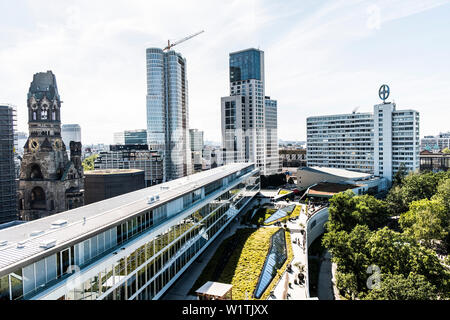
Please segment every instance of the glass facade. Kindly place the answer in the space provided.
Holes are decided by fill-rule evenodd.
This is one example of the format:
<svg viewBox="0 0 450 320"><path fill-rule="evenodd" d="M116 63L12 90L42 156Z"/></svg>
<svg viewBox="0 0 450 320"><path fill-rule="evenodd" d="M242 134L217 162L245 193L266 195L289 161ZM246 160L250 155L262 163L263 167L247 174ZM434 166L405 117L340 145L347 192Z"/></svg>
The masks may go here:
<svg viewBox="0 0 450 320"><path fill-rule="evenodd" d="M265 105L264 72L264 52L256 49L248 49L243 51L235 52L229 54L230 86L230 96L221 98L222 118L222 135L223 147L233 155L236 162L254 162L263 174L272 174L279 171L279 163L276 119L276 101L272 100ZM232 160L233 156L226 158ZM275 140L275 148L273 145Z"/></svg>
<svg viewBox="0 0 450 320"><path fill-rule="evenodd" d="M124 144L129 145L143 144L147 144L147 131L145 130L126 130L128 131L124 131Z"/></svg>
<svg viewBox="0 0 450 320"><path fill-rule="evenodd" d="M164 161L165 161L164 175L167 181L185 176L190 174L190 146L188 126L188 108L186 70L186 60L179 54L174 51L163 52L160 48L151 48L147 50L147 139L149 147L153 150L161 151L165 153Z"/></svg>
<svg viewBox="0 0 450 320"><path fill-rule="evenodd" d="M251 49L244 51L230 54L230 82L242 81L251 79L262 80L261 59L261 51L254 49Z"/></svg>
<svg viewBox="0 0 450 320"><path fill-rule="evenodd" d="M61 127L61 134L62 138L67 150L70 150L70 141L81 142L81 129L80 125L76 124L63 124Z"/></svg>
<svg viewBox="0 0 450 320"><path fill-rule="evenodd" d="M0 277L0 300L29 299L46 290L53 292L58 290L64 280L71 280L64 284L67 293L55 298L75 300L112 299L157 299L198 255L250 200L259 190L259 172L254 170L254 166L249 166L244 169L185 194L158 207L146 210L108 229L24 267ZM129 254L119 254L134 243L137 248ZM68 279L74 272L79 274ZM105 257L105 262L98 261Z"/></svg>

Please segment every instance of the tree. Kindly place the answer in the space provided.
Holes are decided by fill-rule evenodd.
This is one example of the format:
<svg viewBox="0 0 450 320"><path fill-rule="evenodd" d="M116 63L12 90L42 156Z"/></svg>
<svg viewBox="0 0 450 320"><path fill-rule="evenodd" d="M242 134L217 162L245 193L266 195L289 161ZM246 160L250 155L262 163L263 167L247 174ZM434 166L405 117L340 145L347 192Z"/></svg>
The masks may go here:
<svg viewBox="0 0 450 320"><path fill-rule="evenodd" d="M344 275L353 275L351 279L355 282L351 291L354 293L365 290L365 283L367 276L366 270L370 263L370 253L367 247L367 243L371 236L371 232L366 225L358 225L349 233L343 230L339 231L334 230L324 234L322 241L323 246L329 250L332 256L333 262L337 264L338 270L344 278ZM349 280L347 276L346 280L342 279L346 284Z"/></svg>
<svg viewBox="0 0 450 320"><path fill-rule="evenodd" d="M422 246L409 236L405 234L393 231L385 227L376 231L370 231L367 225L358 225L349 233L342 230L338 231L334 230L327 232L323 237L322 244L329 250L332 255L333 262L337 263L337 271L341 273L341 279L339 285L340 290L361 298L370 293L366 283L369 276L367 272L368 266L373 264L379 267L382 274L402 275L406 279L411 273L422 275L424 279L436 288L437 294L443 297L450 294L450 272L442 265L434 252Z"/></svg>
<svg viewBox="0 0 450 320"><path fill-rule="evenodd" d="M418 241L423 241L427 247L431 247L433 240L442 240L448 235L448 222L450 218L448 211L446 211L444 203L441 199L437 199L431 200L423 199L411 202L409 211L401 215L399 221L401 227L405 232L406 234L411 236Z"/></svg>
<svg viewBox="0 0 450 320"><path fill-rule="evenodd" d="M398 274L396 273L408 274L412 268L410 264L410 256L411 246L414 245L411 238L401 233L391 230L386 227L380 229L373 233L367 243L370 253L370 262L380 267L382 273L389 273Z"/></svg>
<svg viewBox="0 0 450 320"><path fill-rule="evenodd" d="M375 230L387 223L389 216L387 208L387 205L384 201L376 199L375 197L368 195L364 195L360 196L356 196L354 199L355 203L355 209L353 212L359 224L366 224L370 230Z"/></svg>
<svg viewBox="0 0 450 320"><path fill-rule="evenodd" d="M83 170L86 171L94 170L94 164L95 160L98 156L98 154L94 154L84 159L82 163L83 167Z"/></svg>
<svg viewBox="0 0 450 320"><path fill-rule="evenodd" d="M336 286L342 295L343 294L346 298L351 299L358 295L358 290L357 279L354 273L343 273L338 271L336 275Z"/></svg>
<svg viewBox="0 0 450 320"><path fill-rule="evenodd" d="M382 273L399 274L403 274L406 278L411 272L422 275L432 284L437 288L441 295L448 295L450 292L450 273L440 262L435 252L422 246L408 235L390 230L385 227L373 233L367 243L370 252L369 261L374 264L380 267Z"/></svg>
<svg viewBox="0 0 450 320"><path fill-rule="evenodd" d="M411 273L406 277L401 274L382 274L381 277L380 287L372 289L365 298L367 300L437 300L437 288L429 282L427 280L423 275Z"/></svg>
<svg viewBox="0 0 450 320"><path fill-rule="evenodd" d="M409 210L409 203L417 200L430 199L436 192L439 182L446 177L447 173L439 173L427 172L425 173L409 173L403 180L401 186L397 185L392 188L391 189L386 199L387 203L388 202L391 214L398 215Z"/></svg>
<svg viewBox="0 0 450 320"><path fill-rule="evenodd" d="M442 153L449 154L450 154L450 149L448 148L444 148L442 151Z"/></svg>
<svg viewBox="0 0 450 320"><path fill-rule="evenodd" d="M450 212L450 178L446 178L441 181L438 186L436 194L431 198L433 199L440 199L443 203L447 212Z"/></svg>
<svg viewBox="0 0 450 320"><path fill-rule="evenodd" d="M450 178L444 178L440 183L437 189L437 190L436 194L431 198L434 199L440 199L444 205L447 216L448 217L445 221L445 227L447 231L447 235L445 239L444 240L444 244L447 248L447 252L448 250L450 253Z"/></svg>
<svg viewBox="0 0 450 320"><path fill-rule="evenodd" d="M383 201L375 198L369 195L356 196L350 189L345 192L336 194L330 199L329 214L329 220L327 224L327 230L333 229L350 231L358 224L367 225L372 230L379 228L387 222L388 216L387 204Z"/></svg>
<svg viewBox="0 0 450 320"><path fill-rule="evenodd" d="M400 165L399 170L394 174L393 179L393 185L396 186L396 185L401 186L403 182L403 180L407 173L406 167L404 163L402 162Z"/></svg>

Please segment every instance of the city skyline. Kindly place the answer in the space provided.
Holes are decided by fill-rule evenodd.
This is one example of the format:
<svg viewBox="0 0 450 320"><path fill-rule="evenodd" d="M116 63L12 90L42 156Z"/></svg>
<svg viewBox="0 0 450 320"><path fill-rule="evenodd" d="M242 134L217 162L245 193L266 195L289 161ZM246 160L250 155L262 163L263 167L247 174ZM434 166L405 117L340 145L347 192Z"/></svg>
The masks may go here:
<svg viewBox="0 0 450 320"><path fill-rule="evenodd" d="M262 49L266 55L266 90L278 100L279 138L285 140L306 140L306 120L307 116L348 113L358 106L358 112L367 112L378 102L377 89L383 82L391 86L391 101L395 101L399 108L413 108L421 113L420 137L448 131L446 119L440 115L447 109L450 99L448 74L450 45L443 40L450 23L447 18L450 12L450 1L432 1L425 4L419 1L410 1L407 6L399 2L369 1L325 2L310 1L294 8L293 2L242 1L225 4L214 2L199 2L197 6L182 4L176 6L148 4L153 10L146 10L146 3L138 2L125 7L123 2L114 2L107 13L100 10L107 2L98 1L94 4L83 1L74 6L64 2L45 1L38 4L18 1L13 4L0 3L0 9L7 14L0 24L5 31L1 36L0 61L4 62L0 82L6 89L0 100L17 106L18 131L27 131L26 89L31 75L37 72L51 70L58 75L59 89L64 97L62 123L79 123L83 131L83 143L111 143L113 132L145 127L145 48L163 47L168 39L176 40L200 30L207 30L203 35L174 49L189 61L188 73L190 114L189 127L205 131L205 140L220 141L220 98L228 89L228 53L253 47ZM164 16L177 16L177 24L166 24ZM193 11L205 18L193 21L189 17ZM285 59L288 52L295 53L291 59Z"/></svg>

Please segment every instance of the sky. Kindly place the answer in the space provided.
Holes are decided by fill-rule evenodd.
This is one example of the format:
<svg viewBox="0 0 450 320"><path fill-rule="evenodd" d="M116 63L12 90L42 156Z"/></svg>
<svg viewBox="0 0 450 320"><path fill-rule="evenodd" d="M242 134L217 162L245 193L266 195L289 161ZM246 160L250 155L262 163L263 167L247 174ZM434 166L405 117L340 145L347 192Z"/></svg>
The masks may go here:
<svg viewBox="0 0 450 320"><path fill-rule="evenodd" d="M145 49L149 47L164 47L169 39L173 42L201 30L205 32L173 48L187 59L189 106L189 127L205 131L205 140L221 142L220 97L229 95L229 52L258 47L265 52L265 94L278 101L278 138L285 140L306 140L306 117L320 115L350 113L356 108L360 112L372 112L374 104L379 104L378 89L384 82L390 86L391 94L388 100L396 102L398 109L413 109L420 112L420 135L431 135L450 130L450 0L374 0L370 1L356 0L282 0L191 1L115 0L28 0L0 0L0 101L17 106L17 126L19 131L28 132L26 102L26 96L34 73L52 70L56 76L59 92L63 102L61 111L62 123L79 123L82 129L82 143L113 143L113 132L146 128L146 72Z"/></svg>

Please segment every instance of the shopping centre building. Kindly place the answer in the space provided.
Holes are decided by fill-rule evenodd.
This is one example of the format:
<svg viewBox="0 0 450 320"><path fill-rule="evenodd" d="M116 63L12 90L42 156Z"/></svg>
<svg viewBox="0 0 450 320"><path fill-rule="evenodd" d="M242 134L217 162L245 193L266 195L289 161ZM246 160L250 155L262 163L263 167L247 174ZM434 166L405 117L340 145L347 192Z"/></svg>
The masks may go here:
<svg viewBox="0 0 450 320"><path fill-rule="evenodd" d="M199 173L50 216L0 230L0 300L32 299L37 300L92 300L96 299L115 300L137 300L158 299L248 203L260 191L259 170L252 163L235 163Z"/></svg>

